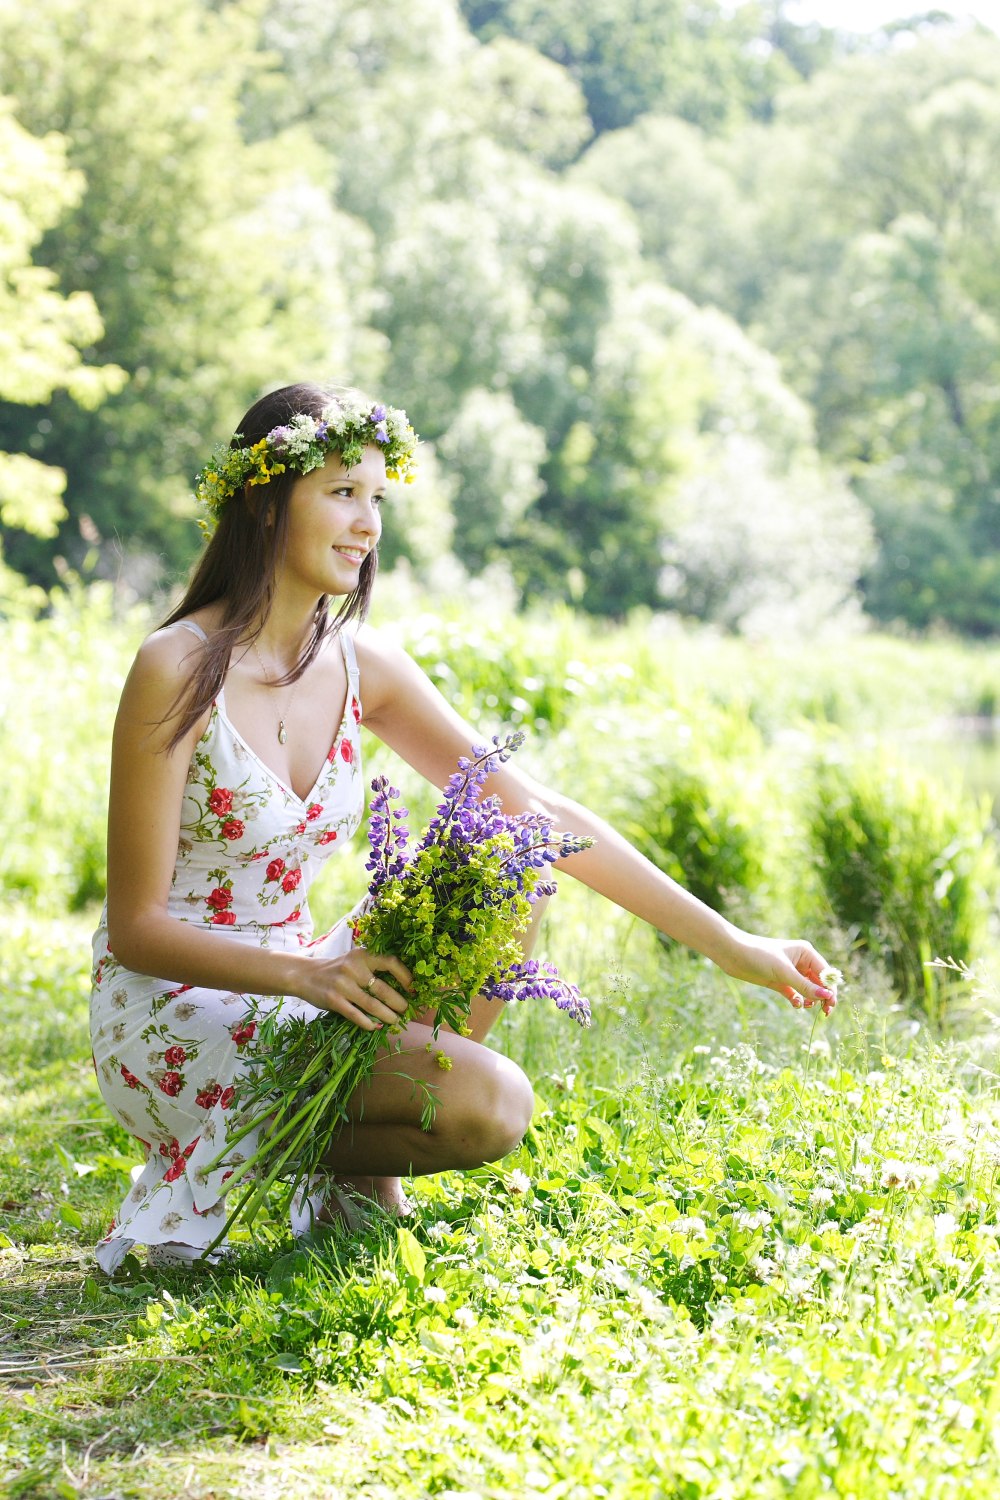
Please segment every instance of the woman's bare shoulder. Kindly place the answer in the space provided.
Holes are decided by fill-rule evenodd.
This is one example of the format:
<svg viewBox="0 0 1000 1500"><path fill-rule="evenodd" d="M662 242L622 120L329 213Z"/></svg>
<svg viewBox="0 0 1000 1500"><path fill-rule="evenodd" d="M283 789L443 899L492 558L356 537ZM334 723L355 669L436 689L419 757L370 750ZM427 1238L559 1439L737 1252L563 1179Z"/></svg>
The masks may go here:
<svg viewBox="0 0 1000 1500"><path fill-rule="evenodd" d="M152 683L158 680L170 680L176 685L177 679L189 677L204 643L204 636L188 628L179 621L156 629L142 642L137 653L130 676Z"/></svg>
<svg viewBox="0 0 1000 1500"><path fill-rule="evenodd" d="M365 622L356 632L355 641L360 671L367 695L370 699L373 688L385 687L386 691L391 691L398 685L401 675L404 679L412 680L412 674L420 672L413 659L388 631L376 629Z"/></svg>
<svg viewBox="0 0 1000 1500"><path fill-rule="evenodd" d="M118 714L117 727L120 734L130 727L144 737L152 733L152 742L161 747L168 742L180 706L184 701L193 678L204 641L198 634L177 623L156 629L140 645L124 687ZM204 730L209 718L207 711L192 727L185 739L194 742Z"/></svg>

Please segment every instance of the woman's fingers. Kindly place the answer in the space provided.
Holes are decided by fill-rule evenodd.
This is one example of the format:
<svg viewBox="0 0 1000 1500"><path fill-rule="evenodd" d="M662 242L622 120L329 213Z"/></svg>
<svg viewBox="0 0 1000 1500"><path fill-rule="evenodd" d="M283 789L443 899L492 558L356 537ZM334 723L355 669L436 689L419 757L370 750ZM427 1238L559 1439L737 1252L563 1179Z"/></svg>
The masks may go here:
<svg viewBox="0 0 1000 1500"><path fill-rule="evenodd" d="M836 982L841 977L810 944L803 942L786 942L770 940L766 943L776 967L770 977L762 981L782 995L795 1009L810 1008L818 1003L825 1014L829 1015L837 1004Z"/></svg>
<svg viewBox="0 0 1000 1500"><path fill-rule="evenodd" d="M802 943L787 944L786 953L795 977L791 984L783 988L782 992L795 1008L810 1008L819 1002L825 1015L829 1015L837 1004L836 981L840 976L811 945Z"/></svg>
<svg viewBox="0 0 1000 1500"><path fill-rule="evenodd" d="M370 974L367 983L356 986L357 993L351 995L352 1002L377 1019L393 1025L407 1009L407 999L389 984L375 975Z"/></svg>
<svg viewBox="0 0 1000 1500"><path fill-rule="evenodd" d="M339 958L317 962L317 969L310 968L318 983L309 985L310 993L303 996L324 1008L335 1012L366 1030L396 1026L407 1010L408 1000L384 975L388 975L401 986L411 989L413 981L409 969L393 955L376 955L359 948Z"/></svg>
<svg viewBox="0 0 1000 1500"><path fill-rule="evenodd" d="M413 987L413 977L411 972L399 959L392 955L374 955L365 953L365 957L371 971L379 975L389 972L405 990Z"/></svg>

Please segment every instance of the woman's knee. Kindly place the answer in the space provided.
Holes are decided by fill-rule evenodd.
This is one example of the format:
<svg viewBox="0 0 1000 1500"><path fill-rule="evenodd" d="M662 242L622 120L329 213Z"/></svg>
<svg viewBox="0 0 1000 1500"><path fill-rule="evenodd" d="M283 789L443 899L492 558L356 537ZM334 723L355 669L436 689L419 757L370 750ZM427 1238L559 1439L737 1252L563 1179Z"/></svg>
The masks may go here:
<svg viewBox="0 0 1000 1500"><path fill-rule="evenodd" d="M459 1159L455 1165L472 1166L501 1159L520 1143L530 1123L534 1100L531 1084L521 1069L506 1058L491 1053L492 1065L481 1070L481 1077L469 1081L470 1086L451 1102L451 1106L440 1111L434 1128L447 1136L449 1145Z"/></svg>

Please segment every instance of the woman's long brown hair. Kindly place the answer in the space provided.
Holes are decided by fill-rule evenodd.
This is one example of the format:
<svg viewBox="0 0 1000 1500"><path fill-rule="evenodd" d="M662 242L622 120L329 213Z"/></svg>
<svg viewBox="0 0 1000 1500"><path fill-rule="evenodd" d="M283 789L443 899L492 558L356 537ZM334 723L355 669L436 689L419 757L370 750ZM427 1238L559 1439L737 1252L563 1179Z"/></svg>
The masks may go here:
<svg viewBox="0 0 1000 1500"><path fill-rule="evenodd" d="M160 626L168 626L213 603L224 602L220 625L199 649L190 685L180 693L168 717L178 716L168 747L172 751L210 707L220 692L236 643L256 640L272 606L276 566L285 549L288 524L288 501L299 474L289 469L263 486L247 486L224 503L216 529L195 568L184 596ZM264 396L249 409L231 443L232 447L250 446L300 412L318 419L334 395L345 395L344 388L305 383L283 387ZM295 666L277 682L283 685L296 681L315 657L326 639L353 620L365 618L377 570L377 548L373 548L363 561L357 586L345 599L334 617L329 613L329 595L319 597L312 632Z"/></svg>

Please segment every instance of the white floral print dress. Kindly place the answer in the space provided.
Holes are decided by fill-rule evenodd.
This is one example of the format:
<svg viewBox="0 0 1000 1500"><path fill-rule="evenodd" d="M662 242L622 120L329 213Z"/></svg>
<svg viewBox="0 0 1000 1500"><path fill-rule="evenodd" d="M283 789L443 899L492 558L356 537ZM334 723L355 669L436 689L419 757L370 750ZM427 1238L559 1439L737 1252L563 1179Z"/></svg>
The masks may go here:
<svg viewBox="0 0 1000 1500"><path fill-rule="evenodd" d="M314 1018L322 1013L306 1001L196 987L125 970L109 948L106 906L95 934L91 1022L94 1062L101 1092L112 1113L144 1146L146 1161L95 1256L101 1268L110 1275L135 1243L150 1245L173 1241L204 1248L217 1236L225 1215L224 1198L233 1163L253 1152L254 1136L246 1137L226 1162L210 1167L225 1147L235 1084L255 1046L256 1013L280 1007L282 1015ZM169 902L171 915L263 948L309 948L327 957L345 953L352 945L351 913L323 938L313 939L307 892L318 869L358 828L365 805L359 751L360 691L353 639L340 633L349 682L344 717L315 784L304 800L287 788L246 743L228 719L221 691L193 755L182 807L179 843ZM193 622L178 622L203 635Z"/></svg>

